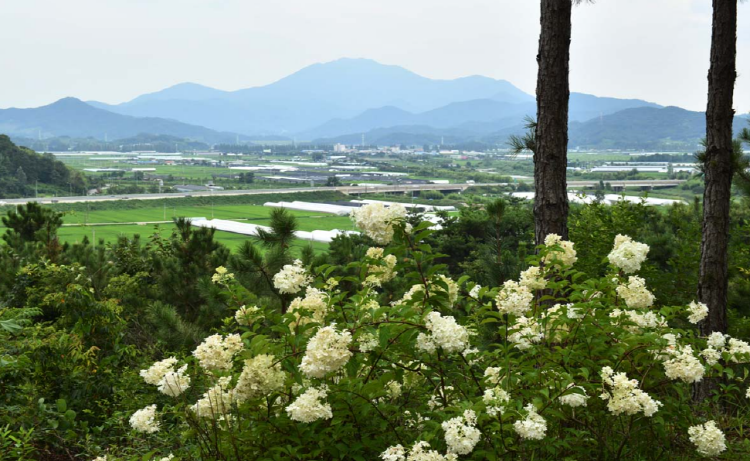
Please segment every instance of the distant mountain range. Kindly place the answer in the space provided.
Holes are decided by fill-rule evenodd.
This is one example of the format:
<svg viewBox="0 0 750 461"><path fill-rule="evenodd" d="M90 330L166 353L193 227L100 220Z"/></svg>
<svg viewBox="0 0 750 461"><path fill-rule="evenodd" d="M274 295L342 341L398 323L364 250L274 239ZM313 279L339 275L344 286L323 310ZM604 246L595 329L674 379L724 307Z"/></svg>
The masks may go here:
<svg viewBox="0 0 750 461"><path fill-rule="evenodd" d="M0 131L17 137L62 136L118 139L130 137L143 133L174 136L207 143L232 143L238 140L282 140L295 138L299 141L359 143L363 134L367 143L402 144L477 142L504 143L509 134L523 132L523 117L535 115L536 105L533 97L506 81L477 76L448 80L429 79L397 66L384 65L367 59L341 59L333 62L312 65L269 85L233 91L224 91L192 83L184 83L116 105L67 98L41 108L0 110ZM666 108L643 100L600 97L572 92L570 102L570 146L626 148L679 144L694 146L703 135L703 114L676 108Z"/></svg>
<svg viewBox="0 0 750 461"><path fill-rule="evenodd" d="M203 127L161 118L127 116L96 108L75 98L64 98L50 105L29 109L8 109L0 110L0 133L8 134L12 136L30 138L64 136L102 139L106 137L111 140L132 137L143 133L160 134L192 139L209 143L236 142L238 135L231 133L222 133Z"/></svg>

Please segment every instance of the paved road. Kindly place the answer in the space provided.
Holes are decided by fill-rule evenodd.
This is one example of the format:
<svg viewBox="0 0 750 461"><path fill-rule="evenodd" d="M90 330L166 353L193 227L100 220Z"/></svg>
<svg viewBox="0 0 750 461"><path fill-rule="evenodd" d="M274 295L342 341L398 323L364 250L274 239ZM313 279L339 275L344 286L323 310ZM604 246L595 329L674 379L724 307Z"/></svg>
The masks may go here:
<svg viewBox="0 0 750 461"><path fill-rule="evenodd" d="M30 202L37 202L43 204L92 202L126 200L150 200L189 197L229 196L246 195L269 195L323 191L336 191L348 194L421 191L429 190L452 191L462 191L470 187L487 186L504 186L508 183L494 183L466 184L460 183L458 184L428 184L385 186L357 186L288 188L270 189L204 191L185 193L137 194L83 196L44 198L0 199L0 205L7 205L24 204ZM643 181L607 181L614 187L676 187L684 180L645 180ZM569 181L568 186L572 188L591 187L598 185L600 181Z"/></svg>

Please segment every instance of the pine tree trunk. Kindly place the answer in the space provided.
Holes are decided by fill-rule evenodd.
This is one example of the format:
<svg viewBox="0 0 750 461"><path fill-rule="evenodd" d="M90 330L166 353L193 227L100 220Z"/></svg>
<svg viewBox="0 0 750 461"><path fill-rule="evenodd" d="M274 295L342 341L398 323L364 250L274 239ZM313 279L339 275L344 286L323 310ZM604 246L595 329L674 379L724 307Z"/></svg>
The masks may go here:
<svg viewBox="0 0 750 461"><path fill-rule="evenodd" d="M569 77L569 61L570 49L572 0L541 0L541 28L538 57L536 150L534 154L534 174L535 192L534 211L536 242L540 245L548 234L554 233L568 239L567 217L568 207L566 177L568 133Z"/></svg>
<svg viewBox="0 0 750 461"><path fill-rule="evenodd" d="M726 318L729 224L729 216L733 167L733 150L732 125L734 116L733 97L736 73L737 0L713 0L713 13L711 61L708 77L708 102L706 114L706 149L705 184L698 298L709 307L708 317L701 325L701 333L705 335L715 331L727 332L727 316ZM709 380L696 386L695 397L700 400L708 396L712 385Z"/></svg>

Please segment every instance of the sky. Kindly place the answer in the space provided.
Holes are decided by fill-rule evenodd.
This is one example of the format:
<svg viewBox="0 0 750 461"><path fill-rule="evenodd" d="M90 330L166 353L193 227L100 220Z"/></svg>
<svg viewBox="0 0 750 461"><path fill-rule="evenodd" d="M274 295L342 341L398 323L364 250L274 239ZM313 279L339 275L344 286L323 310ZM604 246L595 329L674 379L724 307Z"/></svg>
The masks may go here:
<svg viewBox="0 0 750 461"><path fill-rule="evenodd" d="M268 84L311 64L347 57L373 59L382 63L399 65L429 78L449 79L476 74L509 81L530 94L534 94L539 26L539 0L49 0L0 0L3 21L0 36L4 64L0 73L0 108L41 106L67 96L116 104L182 82L193 82L225 90L232 90ZM571 53L571 90L602 96L639 99L696 110L705 110L711 33L711 0L599 0L574 7ZM734 105L739 114L750 112L750 1L739 4L737 80Z"/></svg>

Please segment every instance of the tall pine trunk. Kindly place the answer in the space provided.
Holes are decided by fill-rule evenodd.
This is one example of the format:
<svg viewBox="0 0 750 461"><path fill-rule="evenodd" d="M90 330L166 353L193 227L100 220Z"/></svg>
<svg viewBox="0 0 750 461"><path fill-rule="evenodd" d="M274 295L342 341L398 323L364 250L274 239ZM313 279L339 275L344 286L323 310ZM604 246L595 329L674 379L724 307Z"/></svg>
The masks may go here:
<svg viewBox="0 0 750 461"><path fill-rule="evenodd" d="M709 307L708 317L701 325L701 334L727 331L727 321L726 317L729 225L729 216L731 196L731 184L733 173L733 150L732 125L734 116L733 97L736 73L737 0L713 0L712 40L708 78L708 101L706 115L706 141L705 184L698 299ZM696 386L696 398L701 399L707 397L712 383L707 382Z"/></svg>
<svg viewBox="0 0 750 461"><path fill-rule="evenodd" d="M554 233L568 239L567 219L568 215L568 204L566 179L568 132L569 78L569 58L570 52L572 0L541 0L541 30L538 57L536 149L534 153L534 174L535 192L534 211L536 243L541 245L548 234Z"/></svg>

